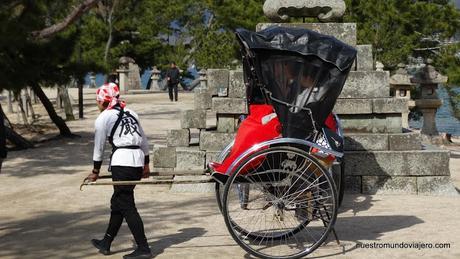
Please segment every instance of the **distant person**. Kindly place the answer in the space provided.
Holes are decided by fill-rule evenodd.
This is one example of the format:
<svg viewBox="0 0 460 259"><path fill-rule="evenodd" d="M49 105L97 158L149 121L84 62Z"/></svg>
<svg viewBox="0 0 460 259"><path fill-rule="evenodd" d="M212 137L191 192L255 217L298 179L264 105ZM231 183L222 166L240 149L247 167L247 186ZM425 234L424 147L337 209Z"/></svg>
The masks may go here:
<svg viewBox="0 0 460 259"><path fill-rule="evenodd" d="M106 139L112 146L112 153L109 168L111 172L113 181L134 181L149 177L149 148L147 139L140 123L138 115L133 111L125 107L125 103L119 99L119 90L117 85L113 83L107 83L97 89L96 98L98 107L101 112L95 122L94 153L93 155L94 165L92 172L88 175L87 179L91 181L97 181L102 163ZM122 224L124 219L127 223L129 228L136 242L137 246L134 252L123 257L124 259L145 258L151 258L151 252L145 235L143 222L136 208L134 198L134 191L135 185L116 185L111 200L111 211L109 223L104 238L99 240L95 239L91 240L92 244L104 255L110 254L110 247Z"/></svg>
<svg viewBox="0 0 460 259"><path fill-rule="evenodd" d="M178 87L180 76L180 72L178 68L177 67L175 62L171 62L170 67L170 68L167 72L166 76L169 94L169 97L170 101L178 101Z"/></svg>

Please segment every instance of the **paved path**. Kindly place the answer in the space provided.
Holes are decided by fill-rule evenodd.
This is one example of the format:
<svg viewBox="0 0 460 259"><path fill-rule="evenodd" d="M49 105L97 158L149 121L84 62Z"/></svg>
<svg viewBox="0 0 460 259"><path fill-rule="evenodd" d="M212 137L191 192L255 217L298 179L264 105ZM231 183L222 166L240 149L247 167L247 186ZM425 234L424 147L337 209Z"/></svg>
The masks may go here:
<svg viewBox="0 0 460 259"><path fill-rule="evenodd" d="M55 140L43 143L34 149L10 153L0 176L0 258L119 258L131 250L133 241L125 224L111 249L116 253L107 257L97 254L88 241L92 238L99 237L104 233L109 213L108 205L112 189L106 186L88 187L81 193L78 189L79 183L91 168L92 130L93 119L97 114L95 108L87 108L87 119L70 123L71 129L83 137L69 140ZM396 195L346 195L336 227L342 243L341 247L331 241L316 252L312 256L334 258L452 258L460 258L460 197ZM212 194L186 194L170 193L165 186L138 186L136 193L137 204L145 223L147 235L153 252L158 258L250 258L229 236ZM167 128L179 128L178 111L192 107L192 95L182 95L181 103L170 103L165 94L127 96L128 104L139 112L145 129L152 140L161 141ZM374 243L380 244L405 242L450 243L450 249L370 249L356 248L357 243ZM460 188L460 156L452 155L451 168L456 185ZM91 103L92 95L85 95L87 103Z"/></svg>

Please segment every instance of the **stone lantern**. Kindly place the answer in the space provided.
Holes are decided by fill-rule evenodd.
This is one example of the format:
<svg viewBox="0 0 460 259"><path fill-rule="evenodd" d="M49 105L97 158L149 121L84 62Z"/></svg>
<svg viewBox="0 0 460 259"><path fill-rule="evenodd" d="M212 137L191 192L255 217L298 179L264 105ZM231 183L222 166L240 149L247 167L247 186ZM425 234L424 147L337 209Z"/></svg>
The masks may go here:
<svg viewBox="0 0 460 259"><path fill-rule="evenodd" d="M411 82L411 76L407 72L405 68L405 64L398 64L398 68L395 73L395 74L390 77L390 84L391 96L392 96L398 99L403 99L407 100L407 110L402 113L402 127L407 128L409 127L408 122L409 109L415 107L415 102L411 98L411 91L414 87L414 83Z"/></svg>
<svg viewBox="0 0 460 259"><path fill-rule="evenodd" d="M96 74L93 72L91 72L89 76L90 82L89 87L92 88L97 88L96 81Z"/></svg>
<svg viewBox="0 0 460 259"><path fill-rule="evenodd" d="M378 61L376 63L376 71L384 71L384 67L383 63L382 63Z"/></svg>
<svg viewBox="0 0 460 259"><path fill-rule="evenodd" d="M421 133L426 135L433 136L437 136L439 133L436 126L436 114L437 110L442 104L442 100L440 100L436 92L439 84L443 84L447 82L448 78L440 74L431 64L432 60L428 59L426 65L411 81L419 85L421 92L420 98L415 100L415 105L420 109L423 114L423 125Z"/></svg>
<svg viewBox="0 0 460 259"><path fill-rule="evenodd" d="M156 68L158 67L154 66L152 70L151 79L150 87L150 91L159 91L160 89L158 82L159 78L160 80L160 75L161 71Z"/></svg>

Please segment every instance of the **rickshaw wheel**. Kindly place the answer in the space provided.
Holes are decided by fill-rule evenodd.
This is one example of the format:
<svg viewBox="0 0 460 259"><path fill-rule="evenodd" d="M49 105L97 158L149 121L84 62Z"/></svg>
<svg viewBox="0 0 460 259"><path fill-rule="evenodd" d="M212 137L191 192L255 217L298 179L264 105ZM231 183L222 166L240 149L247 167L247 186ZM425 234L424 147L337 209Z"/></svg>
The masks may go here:
<svg viewBox="0 0 460 259"><path fill-rule="evenodd" d="M299 258L310 254L324 242L335 223L338 205L337 192L334 182L329 173L313 156L298 148L283 146L277 146L256 152L243 160L225 184L222 200L222 211L227 228L235 241L250 254L262 258ZM259 161L263 157L263 163L255 164L254 161Z"/></svg>

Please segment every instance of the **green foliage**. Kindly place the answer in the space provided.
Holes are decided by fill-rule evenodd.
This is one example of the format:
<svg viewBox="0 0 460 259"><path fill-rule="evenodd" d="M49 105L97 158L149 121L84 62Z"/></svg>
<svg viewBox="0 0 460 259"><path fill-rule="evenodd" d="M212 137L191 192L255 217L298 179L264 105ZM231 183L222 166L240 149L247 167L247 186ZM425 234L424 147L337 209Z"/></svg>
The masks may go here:
<svg viewBox="0 0 460 259"><path fill-rule="evenodd" d="M451 37L460 26L460 12L448 1L425 1L403 0L346 0L347 6L347 10L343 21L352 22L356 22L358 27L358 44L372 44L374 48L374 59L381 61L388 69L394 69L399 62L407 62L407 58L412 54L416 48L432 47L433 42Z"/></svg>
<svg viewBox="0 0 460 259"><path fill-rule="evenodd" d="M79 32L75 26L71 26L65 31L46 41L38 41L32 38L31 33L44 28L62 19L73 5L75 1L53 1L49 0L25 1L1 1L0 6L0 46L0 77L2 81L0 89L9 89L17 91L33 82L37 82L43 85L65 84L73 78L80 79L90 70L98 71L97 64L81 62L78 58L78 38Z"/></svg>
<svg viewBox="0 0 460 259"><path fill-rule="evenodd" d="M209 0L198 1L188 0L173 0L169 1L151 0L136 1L118 0L113 17L113 39L110 49L107 63L103 63L103 53L109 34L106 10L115 0L102 2L99 8L93 10L83 19L81 36L80 40L83 52L82 57L85 62L92 62L111 70L116 69L119 56L129 56L135 59L142 70L153 66L164 67L171 61L175 61L180 67L186 67L187 63L194 60L200 67L213 67L217 68L230 66L234 60L239 58L233 33L235 29L240 27L255 29L256 24L265 20L262 10L263 0L227 0L223 1ZM167 40L168 35L176 39L176 45L169 45Z"/></svg>

